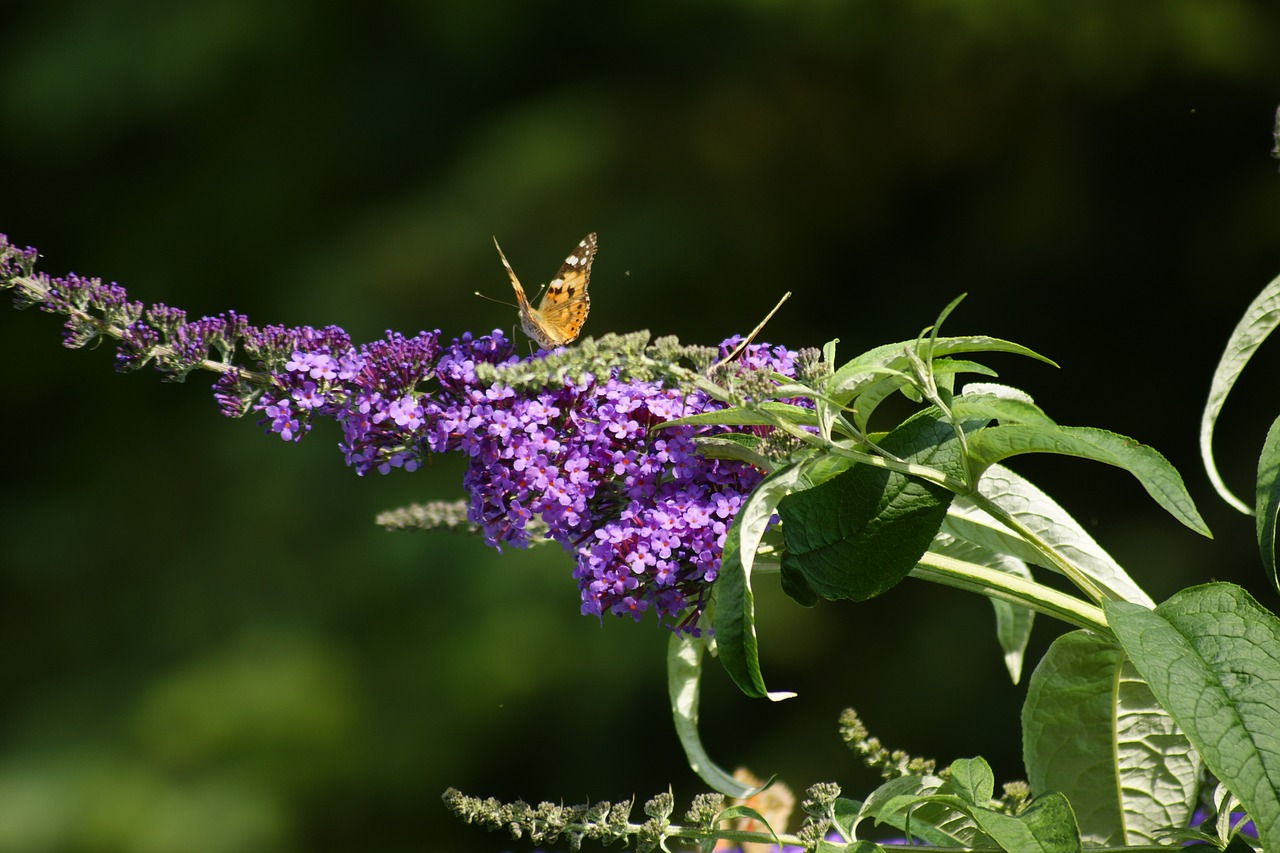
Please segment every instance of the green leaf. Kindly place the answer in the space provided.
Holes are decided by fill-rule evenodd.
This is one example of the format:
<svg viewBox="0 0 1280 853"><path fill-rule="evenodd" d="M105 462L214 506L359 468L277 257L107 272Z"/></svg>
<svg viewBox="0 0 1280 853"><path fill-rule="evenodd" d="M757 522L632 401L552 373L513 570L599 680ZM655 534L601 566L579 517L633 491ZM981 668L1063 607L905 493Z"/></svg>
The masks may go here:
<svg viewBox="0 0 1280 853"><path fill-rule="evenodd" d="M786 698L794 694L769 694L760 671L754 615L754 597L751 586L751 574L756 554L770 520L779 503L805 475L806 464L797 463L776 470L757 485L730 524L722 554L720 571L715 584L715 603L713 622L720 662L739 689L750 697Z"/></svg>
<svg viewBox="0 0 1280 853"><path fill-rule="evenodd" d="M852 415L855 428L865 432L870 419L880 404L900 390L905 392L912 387L912 379L908 375L895 371L883 372L878 380L867 384L857 396Z"/></svg>
<svg viewBox="0 0 1280 853"><path fill-rule="evenodd" d="M1123 602L1103 602L1107 618L1125 650L1160 702L1195 746L1207 766L1241 802L1253 820L1265 850L1280 843L1280 621L1242 589L1230 584L1218 583L1183 589L1153 611Z"/></svg>
<svg viewBox="0 0 1280 853"><path fill-rule="evenodd" d="M1280 323L1280 276L1267 285L1249 306L1233 331L1215 370L1208 399L1202 414L1200 441L1201 456L1212 484L1222 498L1232 506L1246 514L1252 510L1229 490L1220 476L1213 458L1212 443L1215 426L1226 398L1246 365L1259 346Z"/></svg>
<svg viewBox="0 0 1280 853"><path fill-rule="evenodd" d="M901 391L911 400L918 402L920 397L913 389L912 378L908 375L898 371L882 371L883 376L879 381L872 383L858 394L856 406L853 413L853 423L859 429L865 431L871 417L879 404L896 392ZM936 358L932 366L936 377L951 376L960 373L972 373L990 376L996 376L995 371L979 363L968 360Z"/></svg>
<svg viewBox="0 0 1280 853"><path fill-rule="evenodd" d="M1015 455L1037 452L1061 454L1089 459L1122 468L1135 476L1153 499L1177 519L1193 530L1212 539L1212 534L1199 514L1178 472L1159 452L1132 439L1099 429L1061 426L1049 427L1027 424L1006 424L981 430L969 440L969 451L979 470Z"/></svg>
<svg viewBox="0 0 1280 853"><path fill-rule="evenodd" d="M1004 655L1005 666L1015 684L1019 682L1026 649L1034 622L1035 611L995 597L989 599L995 612L997 628L997 638ZM975 543L959 539L941 529L928 550L950 558L990 568L1028 580L1033 578L1024 561L1008 555L992 551Z"/></svg>
<svg viewBox="0 0 1280 853"><path fill-rule="evenodd" d="M872 792L847 827L850 836L855 834L859 823L866 819L892 826L931 846L954 847L984 846L983 842L990 842L967 814L938 802L932 798L940 792L950 790L950 783L935 776L905 776L889 780Z"/></svg>
<svg viewBox="0 0 1280 853"><path fill-rule="evenodd" d="M824 393L820 392L815 397L815 409L817 414L819 435L825 440L830 441L832 434L832 427L841 412L842 404L831 400ZM834 370L836 350L838 339L834 339L824 344L822 352L822 363L825 370ZM819 389L826 389L829 377L815 383Z"/></svg>
<svg viewBox="0 0 1280 853"><path fill-rule="evenodd" d="M1033 795L1055 790L1067 796L1075 812L1082 840L1091 845L1118 846L1155 843L1171 828L1187 826L1196 804L1200 764L1193 747L1158 703L1116 643L1091 632L1073 631L1056 639L1031 676L1022 713L1023 757Z"/></svg>
<svg viewBox="0 0 1280 853"><path fill-rule="evenodd" d="M1008 853L1078 853L1083 849L1071 805L1061 793L1050 793L1038 798L1014 817L985 808L973 808L973 817L983 831L994 839Z"/></svg>
<svg viewBox="0 0 1280 853"><path fill-rule="evenodd" d="M958 759L952 763L950 770L950 781L957 794L970 803L981 806L986 804L994 797L994 775L989 765L984 759L978 757L971 759Z"/></svg>
<svg viewBox="0 0 1280 853"><path fill-rule="evenodd" d="M816 487L789 495L778 505L786 548L782 556L783 581L792 588L803 587L824 598L863 601L882 593L904 579L928 547L944 518L953 493L938 485L870 465L858 465ZM932 409L914 416L883 439L879 446L895 457L951 473L961 464L955 430Z"/></svg>
<svg viewBox="0 0 1280 853"><path fill-rule="evenodd" d="M914 351L919 342L913 340L884 345L865 352L840 367L826 382L827 393L842 405L846 405L881 375L883 367L903 371L908 369L910 361L907 351ZM1055 366L1054 362L1023 346L999 339L984 336L936 338L931 346L934 359L958 353L971 352L1004 352L1027 356Z"/></svg>
<svg viewBox="0 0 1280 853"><path fill-rule="evenodd" d="M1261 559L1274 587L1280 589L1280 574L1277 570L1275 547L1277 520L1277 515L1280 511L1280 417L1271 426L1267 434L1259 460L1257 470L1255 503L1256 521L1256 535Z"/></svg>
<svg viewBox="0 0 1280 853"><path fill-rule="evenodd" d="M1008 513L1028 531L1068 560L1097 586L1112 597L1152 607L1154 602L1082 527L1071 515L1029 481L1009 469L996 465L987 470L978 484L978 493ZM991 551L1008 555L1027 563L1057 570L1043 554L995 520L966 497L961 496L952 503L942 529L961 540L977 544Z"/></svg>
<svg viewBox="0 0 1280 853"><path fill-rule="evenodd" d="M971 393L967 391L952 401L951 408L953 415L958 418L980 418L999 421L1005 424L1032 424L1053 429L1056 424L1035 404L1025 400L985 393Z"/></svg>
<svg viewBox="0 0 1280 853"><path fill-rule="evenodd" d="M764 788L751 788L739 782L711 760L701 742L698 727L701 668L704 647L700 639L672 634L668 644L668 693L678 737L686 755L690 768L713 789L733 798L746 799Z"/></svg>
<svg viewBox="0 0 1280 853"><path fill-rule="evenodd" d="M733 407L708 411L693 415L662 422L657 428L681 425L719 425L736 426L773 425L776 417L803 426L816 426L818 417L812 409L774 401L764 401L752 407Z"/></svg>
<svg viewBox="0 0 1280 853"><path fill-rule="evenodd" d="M766 472L772 470L774 463L755 449L759 442L758 437L735 434L727 434L719 436L695 436L693 440L701 455L709 459L721 459L745 462Z"/></svg>

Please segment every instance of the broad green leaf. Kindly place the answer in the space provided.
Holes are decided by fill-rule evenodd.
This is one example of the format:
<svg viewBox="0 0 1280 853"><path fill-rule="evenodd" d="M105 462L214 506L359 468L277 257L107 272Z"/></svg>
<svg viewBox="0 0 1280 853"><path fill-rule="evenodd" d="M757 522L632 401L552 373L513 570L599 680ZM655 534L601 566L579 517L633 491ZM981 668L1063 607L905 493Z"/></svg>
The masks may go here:
<svg viewBox="0 0 1280 853"><path fill-rule="evenodd" d="M1280 323L1280 276L1267 285L1249 306L1233 331L1215 370L1208 399L1202 414L1200 433L1201 456L1212 484L1222 498L1232 506L1246 514L1251 511L1248 505L1235 496L1225 484L1216 467L1213 456L1212 445L1214 430L1225 400L1245 366L1259 346Z"/></svg>
<svg viewBox="0 0 1280 853"><path fill-rule="evenodd" d="M786 548L782 556L783 585L791 595L804 588L823 598L862 601L883 593L905 578L928 547L944 518L953 493L941 486L881 468L859 464L819 486L789 495L778 505ZM953 474L961 463L955 430L931 409L911 418L883 439L880 446L895 457Z"/></svg>
<svg viewBox="0 0 1280 853"><path fill-rule="evenodd" d="M1159 452L1132 439L1100 429L1062 426L1048 427L1026 424L1007 424L980 430L969 440L969 452L979 470L1012 456L1036 452L1061 454L1089 459L1122 468L1135 476L1153 499L1177 519L1193 530L1211 538L1211 533L1200 516L1178 472Z"/></svg>
<svg viewBox="0 0 1280 853"><path fill-rule="evenodd" d="M988 469L979 482L978 493L1010 514L1026 529L1073 564L1099 588L1115 598L1153 607L1154 602L1082 527L1071 515L1029 481L1007 468L997 465ZM1027 563L1057 570L1042 554L963 496L952 502L943 530L960 539L980 545L991 551L1006 554Z"/></svg>
<svg viewBox="0 0 1280 853"><path fill-rule="evenodd" d="M672 634L668 644L668 689L674 722L678 737L685 751L690 768L713 789L731 797L745 799L759 792L762 788L751 788L740 783L711 760L701 742L698 727L701 667L704 648L700 639Z"/></svg>
<svg viewBox="0 0 1280 853"><path fill-rule="evenodd" d="M1168 829L1187 826L1196 803L1200 764L1195 752L1113 641L1087 631L1076 631L1057 638L1032 674L1022 714L1024 764L1034 796L1053 790L1065 794L1072 804L1083 840L1088 844L1120 846L1156 842Z"/></svg>
<svg viewBox="0 0 1280 853"><path fill-rule="evenodd" d="M1026 648L1034 622L1035 612L1029 609L998 598L989 598L996 616L997 638L1004 655L1004 663L1013 683L1019 683ZM940 530L928 550L951 558L997 570L1028 580L1032 579L1031 572L1023 561L1005 554L991 551L975 543L961 540L946 532Z"/></svg>
<svg viewBox="0 0 1280 853"><path fill-rule="evenodd" d="M1131 660L1150 686L1151 691L1198 750L1205 764L1243 804L1256 825L1264 849L1280 843L1280 621L1238 586L1216 583L1181 590L1153 611L1123 602L1103 602L1108 621Z"/></svg>
<svg viewBox="0 0 1280 853"><path fill-rule="evenodd" d="M994 839L1007 853L1078 853L1083 849L1071 805L1061 793L1051 793L1037 798L1017 815L1012 816L984 808L973 808L973 817L983 831Z"/></svg>
<svg viewBox="0 0 1280 853"><path fill-rule="evenodd" d="M878 368L906 369L909 365L908 350L914 350L918 342L913 340L884 345L865 352L840 367L826 383L827 394L844 406L879 377ZM1003 352L1024 355L1055 366L1054 362L1021 345L985 336L939 338L934 341L932 354L935 359L957 353L978 352Z"/></svg>
<svg viewBox="0 0 1280 853"><path fill-rule="evenodd" d="M1270 426L1259 458L1256 482L1255 508L1256 516L1256 537L1262 561L1274 587L1280 589L1280 574L1277 570L1275 546L1277 523L1277 515L1280 511L1280 418Z"/></svg>
<svg viewBox="0 0 1280 853"><path fill-rule="evenodd" d="M770 520L779 503L805 475L806 465L798 463L776 470L756 486L731 523L722 552L720 570L715 586L715 604L713 621L719 660L733 681L744 694L754 697L786 698L793 694L770 694L765 685L759 664L751 575L757 550Z"/></svg>
<svg viewBox="0 0 1280 853"><path fill-rule="evenodd" d="M994 775L988 763L980 757L972 759L957 759L951 766L950 782L956 793L968 802L977 805L985 805L994 797Z"/></svg>

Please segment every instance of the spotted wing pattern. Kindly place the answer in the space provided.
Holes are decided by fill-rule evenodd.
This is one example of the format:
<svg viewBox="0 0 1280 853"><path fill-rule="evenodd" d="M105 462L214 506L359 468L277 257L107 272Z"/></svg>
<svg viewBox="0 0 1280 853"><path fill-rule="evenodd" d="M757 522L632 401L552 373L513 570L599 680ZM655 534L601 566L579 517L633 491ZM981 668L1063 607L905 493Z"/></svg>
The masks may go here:
<svg viewBox="0 0 1280 853"><path fill-rule="evenodd" d="M511 280L517 301L523 330L531 338L547 349L570 343L578 337L589 312L590 298L587 292L592 262L597 250L596 233L591 233L584 238L562 264L556 276L549 284L536 309L531 306L521 285L495 238L495 245Z"/></svg>

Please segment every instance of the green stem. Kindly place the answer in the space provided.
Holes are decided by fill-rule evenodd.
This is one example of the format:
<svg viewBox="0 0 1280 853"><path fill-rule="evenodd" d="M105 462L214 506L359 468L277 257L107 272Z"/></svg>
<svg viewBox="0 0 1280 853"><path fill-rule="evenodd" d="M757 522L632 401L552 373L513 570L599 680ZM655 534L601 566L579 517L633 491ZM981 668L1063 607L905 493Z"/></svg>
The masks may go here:
<svg viewBox="0 0 1280 853"><path fill-rule="evenodd" d="M911 576L1020 605L1079 627L1110 636L1111 632L1101 608L1060 591L1018 576L926 551L912 572Z"/></svg>
<svg viewBox="0 0 1280 853"><path fill-rule="evenodd" d="M975 490L967 495L970 501L1012 531L1046 557L1053 565L1079 589L1096 603L1100 603L1105 599L1110 597L1087 576L1052 547L1000 506L982 495Z"/></svg>

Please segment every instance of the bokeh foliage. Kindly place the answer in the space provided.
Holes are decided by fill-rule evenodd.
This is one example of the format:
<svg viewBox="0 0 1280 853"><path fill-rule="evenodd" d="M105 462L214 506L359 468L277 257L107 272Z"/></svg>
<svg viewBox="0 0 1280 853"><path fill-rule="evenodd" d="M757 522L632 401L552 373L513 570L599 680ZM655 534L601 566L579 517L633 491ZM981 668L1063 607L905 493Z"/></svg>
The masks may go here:
<svg viewBox="0 0 1280 853"><path fill-rule="evenodd" d="M750 328L785 289L796 293L765 336L798 348L841 337L849 353L910 336L959 291L971 293L950 328L1014 338L1059 361L1064 369L999 364L1061 423L1094 423L1155 445L1181 468L1219 540L1203 543L1165 518L1123 475L1060 459L1017 466L1064 502L1157 598L1209 577L1239 581L1273 604L1250 545L1251 523L1215 504L1195 459L1196 418L1217 356L1243 306L1280 268L1280 176L1269 156L1280 9L1242 0L1145 3L906 0L899 2L403 3L379 4L61 0L6 8L0 63L0 230L43 249L45 269L116 278L137 297L211 314L233 307L260 323L341 324L359 339L438 326L448 335L512 326L515 312L473 298L474 289L505 299L506 281L488 238L496 233L522 279L541 282L585 232L601 234L587 334L643 328L705 344ZM506 843L452 823L437 798L446 786L537 801L693 792L664 708L662 635L651 626L579 618L568 558L549 549L496 554L474 539L383 534L370 523L375 512L415 500L458 497L460 471L450 459L414 474L356 479L322 431L295 448L218 417L202 378L177 387L111 372L109 353L60 350L52 319L0 313L0 345L10 370L0 543L0 685L0 850L499 849ZM1020 776L1014 732L1023 689L1006 684L984 603L912 583L880 601L803 611L760 589L762 651L773 682L802 695L778 708L738 699L722 676L706 685L703 732L716 757L801 785L834 777L853 794L872 778L838 753L835 714L851 703L884 740L917 753L988 756L1002 778ZM1223 473L1242 489L1273 406L1250 408L1248 377L1218 431Z"/></svg>

